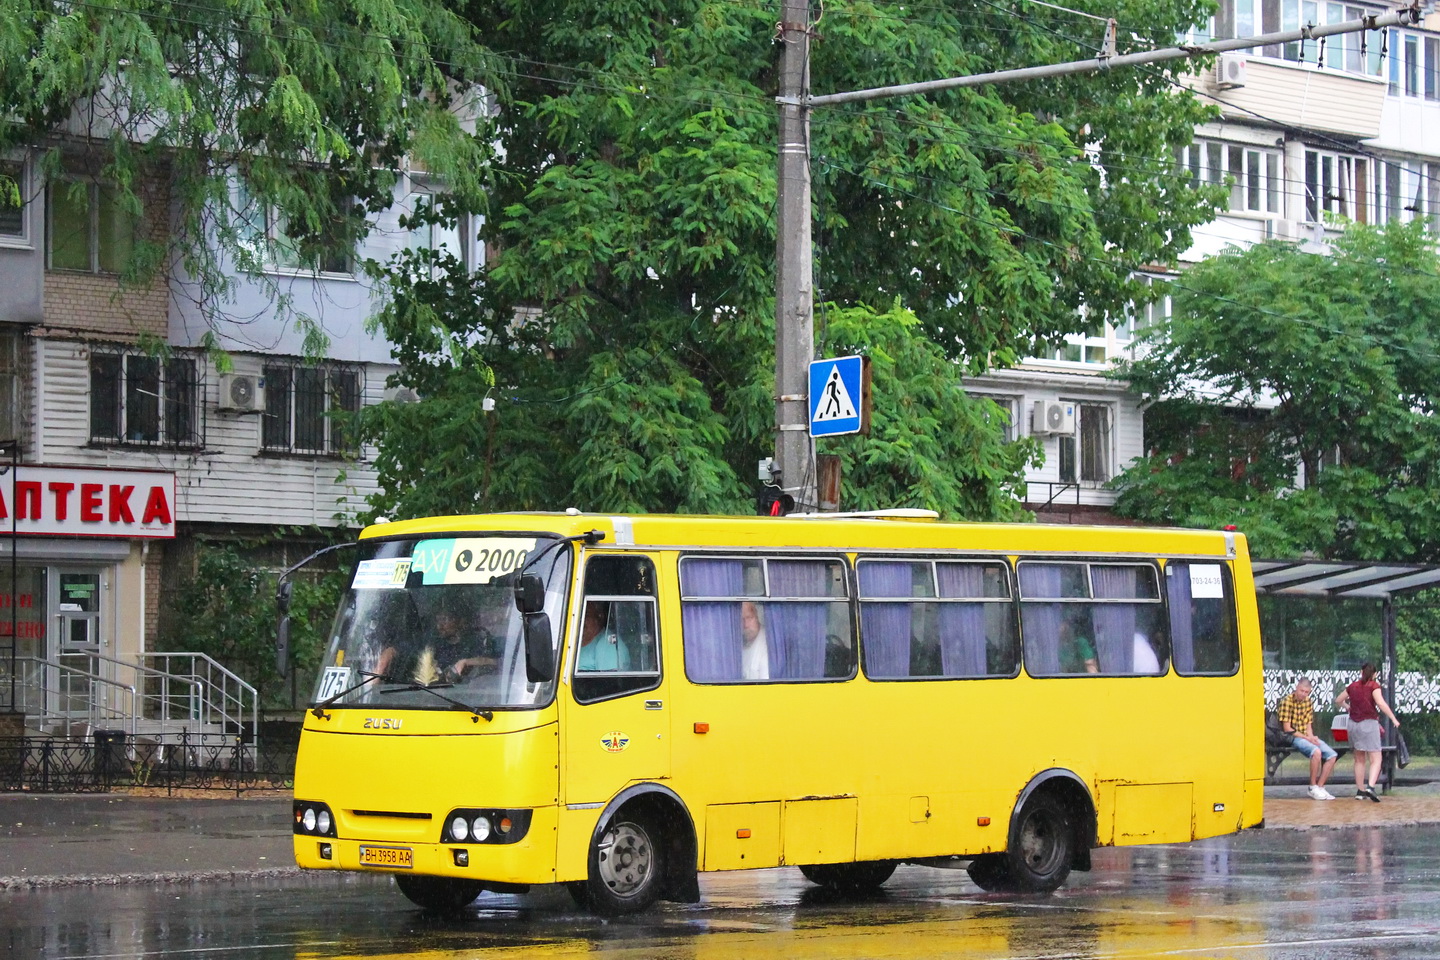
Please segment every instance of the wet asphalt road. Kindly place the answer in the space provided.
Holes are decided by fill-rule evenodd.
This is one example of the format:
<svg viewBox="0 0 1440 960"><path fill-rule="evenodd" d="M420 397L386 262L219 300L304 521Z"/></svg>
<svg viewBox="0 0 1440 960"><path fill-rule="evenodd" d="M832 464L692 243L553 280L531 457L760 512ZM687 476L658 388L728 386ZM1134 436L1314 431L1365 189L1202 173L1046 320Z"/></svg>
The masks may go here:
<svg viewBox="0 0 1440 960"><path fill-rule="evenodd" d="M1440 958L1440 826L1259 831L1195 844L1097 851L1094 872L1074 875L1065 888L1048 898L981 894L961 872L902 866L880 895L861 903L824 899L792 869L704 875L699 905L666 905L638 918L604 922L576 911L563 891L547 888L522 897L486 894L459 917L440 920L415 911L382 876L280 876L246 881L10 890L0 896L0 955L27 958L307 958L403 956L548 960L601 954L615 960L835 960L839 958L1064 958L1153 957L1336 960L1340 958Z"/></svg>

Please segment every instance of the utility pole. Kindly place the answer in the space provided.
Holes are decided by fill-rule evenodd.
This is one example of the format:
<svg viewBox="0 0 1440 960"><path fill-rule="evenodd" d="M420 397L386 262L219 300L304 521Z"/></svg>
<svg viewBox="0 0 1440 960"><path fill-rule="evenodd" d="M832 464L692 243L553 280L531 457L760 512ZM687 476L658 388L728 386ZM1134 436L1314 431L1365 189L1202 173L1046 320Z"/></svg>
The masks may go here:
<svg viewBox="0 0 1440 960"><path fill-rule="evenodd" d="M814 358L811 183L809 156L809 106L810 0L782 0L782 14L778 35L781 40L777 198L776 359L775 389L776 464L780 469L779 486L793 497L797 511L814 511L818 506L812 440L809 435L808 364Z"/></svg>
<svg viewBox="0 0 1440 960"><path fill-rule="evenodd" d="M1421 17L1419 3L1384 14L1331 24L1119 55L1115 51L1116 21L1109 21L1098 56L1085 60L816 96L809 93L809 53L810 29L808 0L783 0L779 35L783 42L778 102L779 112L776 333L776 460L782 471L780 486L794 497L797 510L815 510L818 504L812 442L809 436L808 365L813 357L813 310L812 233L809 160L809 114L812 107L924 93L931 91L1081 74L1366 31L1419 24Z"/></svg>

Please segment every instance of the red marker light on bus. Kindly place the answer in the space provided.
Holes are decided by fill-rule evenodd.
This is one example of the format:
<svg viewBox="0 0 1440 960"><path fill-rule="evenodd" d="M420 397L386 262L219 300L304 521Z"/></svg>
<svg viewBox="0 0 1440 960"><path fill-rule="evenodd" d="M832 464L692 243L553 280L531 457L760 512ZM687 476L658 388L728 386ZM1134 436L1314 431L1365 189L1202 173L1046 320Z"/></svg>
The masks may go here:
<svg viewBox="0 0 1440 960"><path fill-rule="evenodd" d="M977 825L982 827L990 825L991 817L981 816L977 818Z"/></svg>
<svg viewBox="0 0 1440 960"><path fill-rule="evenodd" d="M747 828L742 828L736 830L736 837L739 839L747 839L751 837L751 830Z"/></svg>
<svg viewBox="0 0 1440 960"><path fill-rule="evenodd" d="M693 726L694 733L699 734L705 734L709 732L710 726L707 722L696 722Z"/></svg>
<svg viewBox="0 0 1440 960"><path fill-rule="evenodd" d="M1230 532L1234 532L1238 531L1238 526L1234 524L1227 524L1222 527L1222 531Z"/></svg>

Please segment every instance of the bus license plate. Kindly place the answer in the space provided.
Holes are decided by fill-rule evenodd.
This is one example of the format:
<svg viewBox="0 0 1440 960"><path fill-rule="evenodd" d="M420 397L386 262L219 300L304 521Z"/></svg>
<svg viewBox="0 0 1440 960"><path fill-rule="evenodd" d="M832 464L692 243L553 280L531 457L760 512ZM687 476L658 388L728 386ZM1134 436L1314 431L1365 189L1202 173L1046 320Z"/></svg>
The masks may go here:
<svg viewBox="0 0 1440 960"><path fill-rule="evenodd" d="M360 846L359 851L361 865L388 867L413 868L413 851L409 848Z"/></svg>

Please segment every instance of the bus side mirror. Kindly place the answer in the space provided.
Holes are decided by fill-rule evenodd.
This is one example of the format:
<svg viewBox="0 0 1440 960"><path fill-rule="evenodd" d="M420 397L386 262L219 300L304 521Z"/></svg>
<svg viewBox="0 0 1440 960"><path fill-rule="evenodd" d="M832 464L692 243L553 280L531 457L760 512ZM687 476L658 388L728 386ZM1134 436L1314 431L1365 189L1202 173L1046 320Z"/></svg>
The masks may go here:
<svg viewBox="0 0 1440 960"><path fill-rule="evenodd" d="M529 615L537 614L543 610L545 602L545 587L542 578L533 574L526 574L519 577L514 588L516 606L521 613Z"/></svg>
<svg viewBox="0 0 1440 960"><path fill-rule="evenodd" d="M291 605L293 589L293 581L287 580L283 580L277 584L276 593L276 606L279 613L283 615L288 613Z"/></svg>
<svg viewBox="0 0 1440 960"><path fill-rule="evenodd" d="M556 671L555 654L550 621L548 615L542 612L528 613L524 616L524 634L527 680L532 683L545 683L553 679Z"/></svg>
<svg viewBox="0 0 1440 960"><path fill-rule="evenodd" d="M290 643L291 619L288 613L281 617L277 628L276 651L276 665L277 671L281 677L285 677L288 673L290 654Z"/></svg>

